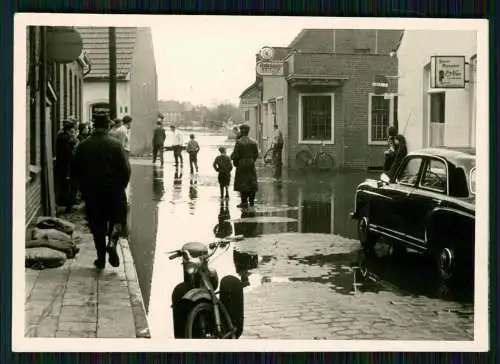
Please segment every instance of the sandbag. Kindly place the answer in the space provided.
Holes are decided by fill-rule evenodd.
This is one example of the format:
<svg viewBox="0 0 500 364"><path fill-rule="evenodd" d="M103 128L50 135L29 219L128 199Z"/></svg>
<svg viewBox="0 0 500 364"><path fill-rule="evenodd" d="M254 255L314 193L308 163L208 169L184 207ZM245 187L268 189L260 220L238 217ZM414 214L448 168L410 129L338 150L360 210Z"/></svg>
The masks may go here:
<svg viewBox="0 0 500 364"><path fill-rule="evenodd" d="M38 247L34 248L27 248L25 251L25 266L34 269L38 269L53 268L61 266L65 263L67 259L65 254L56 250L51 249L46 247Z"/></svg>
<svg viewBox="0 0 500 364"><path fill-rule="evenodd" d="M79 251L79 249L73 241L67 241L59 240L48 238L38 239L29 240L26 244L26 248L47 247L64 253L68 259L73 259Z"/></svg>
<svg viewBox="0 0 500 364"><path fill-rule="evenodd" d="M36 223L36 227L43 229L55 229L60 231L71 236L75 229L75 225L68 221L60 218L47 216L42 216L37 218Z"/></svg>
<svg viewBox="0 0 500 364"><path fill-rule="evenodd" d="M50 239L54 240L65 241L67 242L72 240L70 236L58 230L54 229L43 229L35 228L32 232L31 240L37 240Z"/></svg>

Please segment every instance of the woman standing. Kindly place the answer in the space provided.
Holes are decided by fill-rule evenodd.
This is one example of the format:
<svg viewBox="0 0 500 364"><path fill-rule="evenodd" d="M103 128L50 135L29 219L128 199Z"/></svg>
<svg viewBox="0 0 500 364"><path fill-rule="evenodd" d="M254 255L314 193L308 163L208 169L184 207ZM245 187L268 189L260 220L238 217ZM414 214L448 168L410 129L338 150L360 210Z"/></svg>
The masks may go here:
<svg viewBox="0 0 500 364"><path fill-rule="evenodd" d="M249 206L254 207L255 195L258 189L256 168L255 166L255 162L258 157L258 150L257 143L248 136L250 129L249 125L243 124L240 127L240 137L237 139L234 150L231 156L233 163L236 168L234 186L234 190L240 192L241 202L238 207L246 208Z"/></svg>

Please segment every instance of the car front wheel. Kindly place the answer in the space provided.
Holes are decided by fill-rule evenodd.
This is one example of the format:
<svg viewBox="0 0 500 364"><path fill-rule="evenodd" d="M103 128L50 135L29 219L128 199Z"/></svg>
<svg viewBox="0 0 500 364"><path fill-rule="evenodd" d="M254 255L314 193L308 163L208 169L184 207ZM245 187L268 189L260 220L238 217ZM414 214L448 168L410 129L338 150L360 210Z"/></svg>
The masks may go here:
<svg viewBox="0 0 500 364"><path fill-rule="evenodd" d="M361 245L365 250L369 250L373 249L378 239L378 235L371 232L369 228L369 224L368 217L363 214L358 220L357 228L358 232L358 237Z"/></svg>

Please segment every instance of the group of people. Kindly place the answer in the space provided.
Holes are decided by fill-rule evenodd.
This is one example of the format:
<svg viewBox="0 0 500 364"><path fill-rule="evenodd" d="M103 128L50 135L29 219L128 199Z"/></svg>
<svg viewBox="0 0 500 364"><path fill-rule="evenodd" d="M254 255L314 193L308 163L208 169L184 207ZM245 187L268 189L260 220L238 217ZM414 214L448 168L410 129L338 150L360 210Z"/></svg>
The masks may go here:
<svg viewBox="0 0 500 364"><path fill-rule="evenodd" d="M94 265L101 270L105 265L106 252L109 256L109 263L116 268L120 263L116 248L119 236L126 234L127 200L126 190L130 179L130 166L128 161L130 152L130 132L132 117L126 116L121 120L110 121L107 114L96 114L93 119L93 128L87 123L79 123L75 119L64 120L62 129L56 137L56 155L55 170L56 200L58 205L65 206L68 213L76 201L77 190L85 204L85 212L89 228L93 235L97 256Z"/></svg>

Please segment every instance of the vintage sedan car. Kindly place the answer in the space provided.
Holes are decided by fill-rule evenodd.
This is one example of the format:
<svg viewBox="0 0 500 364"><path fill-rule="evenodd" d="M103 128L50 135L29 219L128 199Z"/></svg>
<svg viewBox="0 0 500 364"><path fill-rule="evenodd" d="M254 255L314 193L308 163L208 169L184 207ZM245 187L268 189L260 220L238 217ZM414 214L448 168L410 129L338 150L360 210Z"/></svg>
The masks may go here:
<svg viewBox="0 0 500 364"><path fill-rule="evenodd" d="M368 179L357 187L355 198L355 210L349 215L357 221L359 241L364 249L372 249L381 236L396 248L407 248L431 255L441 279L451 279L464 273L473 271L475 238L475 192L476 167L474 150L459 150L444 148L426 148L408 154L392 177L382 173L380 180Z"/></svg>

